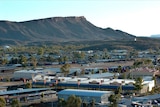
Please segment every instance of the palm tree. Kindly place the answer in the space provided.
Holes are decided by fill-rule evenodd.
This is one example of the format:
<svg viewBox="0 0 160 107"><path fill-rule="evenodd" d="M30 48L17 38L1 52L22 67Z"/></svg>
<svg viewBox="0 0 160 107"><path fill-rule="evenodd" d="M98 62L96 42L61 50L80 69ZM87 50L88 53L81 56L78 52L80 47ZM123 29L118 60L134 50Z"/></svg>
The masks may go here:
<svg viewBox="0 0 160 107"><path fill-rule="evenodd" d="M62 73L64 73L64 76L67 76L69 74L70 70L70 64L65 64L60 68Z"/></svg>
<svg viewBox="0 0 160 107"><path fill-rule="evenodd" d="M4 98L2 97L0 97L0 107L5 107L6 106L6 102Z"/></svg>

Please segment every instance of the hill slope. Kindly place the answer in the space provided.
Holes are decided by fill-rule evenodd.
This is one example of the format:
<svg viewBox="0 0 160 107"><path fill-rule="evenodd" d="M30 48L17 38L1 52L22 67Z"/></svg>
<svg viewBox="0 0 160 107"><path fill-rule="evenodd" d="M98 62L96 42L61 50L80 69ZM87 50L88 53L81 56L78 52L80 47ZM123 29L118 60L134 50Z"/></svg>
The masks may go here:
<svg viewBox="0 0 160 107"><path fill-rule="evenodd" d="M84 41L103 40L115 40L128 39L132 39L135 37L134 36L119 30L114 30L111 28L109 28L103 29L95 26L91 23L87 21L85 17L81 16L83 17L56 17L43 19L27 21L23 22L16 22L4 21L0 21L0 40L1 44L0 45L8 43L15 44L19 43L21 44L25 44L33 42L49 41L58 42L78 41Z"/></svg>

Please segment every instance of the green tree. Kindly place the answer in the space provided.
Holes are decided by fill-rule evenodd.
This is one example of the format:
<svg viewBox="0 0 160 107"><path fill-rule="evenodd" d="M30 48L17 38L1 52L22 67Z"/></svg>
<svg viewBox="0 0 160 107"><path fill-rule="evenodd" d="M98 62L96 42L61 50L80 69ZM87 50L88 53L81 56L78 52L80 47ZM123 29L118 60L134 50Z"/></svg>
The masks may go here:
<svg viewBox="0 0 160 107"><path fill-rule="evenodd" d="M32 84L33 83L29 82L27 83L26 83L25 87L28 88L32 88Z"/></svg>
<svg viewBox="0 0 160 107"><path fill-rule="evenodd" d="M117 71L119 73L121 73L122 69L122 68L119 64Z"/></svg>
<svg viewBox="0 0 160 107"><path fill-rule="evenodd" d="M61 72L65 75L63 76L67 76L69 74L71 66L69 65L71 64L65 64L60 68Z"/></svg>
<svg viewBox="0 0 160 107"><path fill-rule="evenodd" d="M66 101L62 98L60 99L58 99L58 107L65 107L66 105Z"/></svg>
<svg viewBox="0 0 160 107"><path fill-rule="evenodd" d="M139 67L144 64L143 63L141 60L136 60L135 62L134 60L133 66L134 68Z"/></svg>
<svg viewBox="0 0 160 107"><path fill-rule="evenodd" d="M83 107L87 107L88 105L86 101L84 99L83 103Z"/></svg>
<svg viewBox="0 0 160 107"><path fill-rule="evenodd" d="M126 74L125 71L122 75L122 79L126 79Z"/></svg>
<svg viewBox="0 0 160 107"><path fill-rule="evenodd" d="M110 100L110 107L117 107L118 105L118 101L121 99L122 87L121 85L119 88L118 86L118 89L114 91L114 94L111 94L108 99L109 102Z"/></svg>
<svg viewBox="0 0 160 107"><path fill-rule="evenodd" d="M31 62L34 68L36 68L37 64L37 59L35 57L31 56L30 60L31 58Z"/></svg>
<svg viewBox="0 0 160 107"><path fill-rule="evenodd" d="M95 107L95 100L93 98L90 103L90 107Z"/></svg>
<svg viewBox="0 0 160 107"><path fill-rule="evenodd" d="M11 107L21 107L20 103L18 99L13 99L11 103Z"/></svg>
<svg viewBox="0 0 160 107"><path fill-rule="evenodd" d="M4 98L2 97L0 97L0 107L6 107L6 102Z"/></svg>
<svg viewBox="0 0 160 107"><path fill-rule="evenodd" d="M80 54L80 58L82 61L85 57L85 54L86 53L82 52Z"/></svg>
<svg viewBox="0 0 160 107"><path fill-rule="evenodd" d="M25 67L27 63L27 59L24 55L20 55L19 58L20 65L21 63L23 67L24 66Z"/></svg>
<svg viewBox="0 0 160 107"><path fill-rule="evenodd" d="M2 59L2 65L4 65L8 63L8 60L6 59Z"/></svg>
<svg viewBox="0 0 160 107"><path fill-rule="evenodd" d="M83 68L81 71L81 75L85 75L85 70Z"/></svg>
<svg viewBox="0 0 160 107"><path fill-rule="evenodd" d="M42 57L44 53L44 47L43 49L42 47L38 49L38 53L36 53Z"/></svg>
<svg viewBox="0 0 160 107"><path fill-rule="evenodd" d="M142 82L143 84L143 79L141 77L137 77L139 78L135 79L135 83L133 84L136 90L139 92L143 87Z"/></svg>
<svg viewBox="0 0 160 107"><path fill-rule="evenodd" d="M66 107L81 107L82 101L80 97L76 97L75 95L70 95L72 96L68 97L67 101L65 102L67 102Z"/></svg>
<svg viewBox="0 0 160 107"><path fill-rule="evenodd" d="M44 98L44 93L41 93L41 102L43 102Z"/></svg>
<svg viewBox="0 0 160 107"><path fill-rule="evenodd" d="M116 95L112 94L108 97L108 100L110 103L109 107L118 107L117 100L116 99Z"/></svg>
<svg viewBox="0 0 160 107"><path fill-rule="evenodd" d="M63 59L64 62L67 62L68 61L68 57L66 56L64 56Z"/></svg>
<svg viewBox="0 0 160 107"><path fill-rule="evenodd" d="M144 59L144 64L147 65L151 65L152 64L152 60L150 59Z"/></svg>

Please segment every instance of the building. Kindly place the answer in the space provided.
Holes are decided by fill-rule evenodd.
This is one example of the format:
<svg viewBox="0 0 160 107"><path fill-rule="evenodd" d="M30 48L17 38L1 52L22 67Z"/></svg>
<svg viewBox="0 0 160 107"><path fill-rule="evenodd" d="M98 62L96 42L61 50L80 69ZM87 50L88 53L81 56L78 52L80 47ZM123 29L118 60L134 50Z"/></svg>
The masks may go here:
<svg viewBox="0 0 160 107"><path fill-rule="evenodd" d="M31 79L38 74L42 74L44 72L41 70L21 70L19 71L15 71L13 75L13 79L16 80L25 79L30 80Z"/></svg>
<svg viewBox="0 0 160 107"><path fill-rule="evenodd" d="M17 68L14 66L2 66L4 67L0 67L0 73L5 73L12 72Z"/></svg>
<svg viewBox="0 0 160 107"><path fill-rule="evenodd" d="M85 78L69 77L60 77L48 76L44 76L44 78L36 77L33 78L33 81L37 81L32 83L35 85L43 85L56 86L57 89L62 89L73 88L73 89L77 88L82 89L99 90L114 90L121 86L122 86L122 89L127 91L131 91L135 90L135 88L133 84L135 83L135 80L129 79L114 79L98 78ZM154 86L155 86L154 81L155 80L144 80L142 84L143 84L144 88L142 92L144 93L148 91L151 91ZM45 83L44 81L45 79Z"/></svg>
<svg viewBox="0 0 160 107"><path fill-rule="evenodd" d="M67 100L69 96L74 95L81 98L83 100L81 101L86 101L88 103L92 101L93 100L95 100L95 103L99 104L97 103L101 103L105 104L110 102L108 102L108 97L112 94L114 93L111 91L101 91L89 90L85 90L71 89L66 89L64 90L63 90L59 92L58 93L58 98L64 98L62 99Z"/></svg>
<svg viewBox="0 0 160 107"><path fill-rule="evenodd" d="M16 90L2 91L0 91L0 96L4 97L7 103L8 106L12 101L12 100L16 98L21 102L19 103L24 103L26 102L31 103L40 102L42 98L41 99L43 93L43 99L52 100L54 99L52 98L56 98L56 92L51 90L51 88L34 88L26 89L20 88Z"/></svg>
<svg viewBox="0 0 160 107"><path fill-rule="evenodd" d="M18 82L0 82L0 86L3 87L7 88L5 89L8 90L16 90L17 88L21 88L25 87L25 83L21 81L20 82L16 81Z"/></svg>
<svg viewBox="0 0 160 107"><path fill-rule="evenodd" d="M131 99L132 103L133 106L138 105L136 106L150 107L159 107L160 105L160 94L153 94L155 95L150 95L139 97L135 97Z"/></svg>
<svg viewBox="0 0 160 107"><path fill-rule="evenodd" d="M153 69L146 67L140 67L142 68L131 69L130 72L126 72L128 73L126 74L131 76L131 78L135 78L142 77L142 78L147 76L148 78L148 76L152 77L158 74L159 74L159 70Z"/></svg>

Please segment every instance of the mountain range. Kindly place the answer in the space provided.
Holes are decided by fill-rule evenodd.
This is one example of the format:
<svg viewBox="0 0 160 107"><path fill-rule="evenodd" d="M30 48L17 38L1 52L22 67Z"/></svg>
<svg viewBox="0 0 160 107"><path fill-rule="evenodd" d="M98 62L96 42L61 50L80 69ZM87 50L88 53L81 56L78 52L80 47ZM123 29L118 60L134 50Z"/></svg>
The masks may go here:
<svg viewBox="0 0 160 107"><path fill-rule="evenodd" d="M85 17L82 16L78 17L72 16L74 17L56 17L41 19L27 21L21 22L4 21L0 21L0 45L9 44L15 45L18 44L27 44L35 42L51 42L56 43L60 42L81 41L93 41L97 40L99 41L104 40L108 41L117 40L134 40L135 36L120 30L115 30L111 28L101 28L94 25L88 21L87 21Z"/></svg>
<svg viewBox="0 0 160 107"><path fill-rule="evenodd" d="M152 35L149 37L154 38L160 38L160 34L155 34L157 35Z"/></svg>

